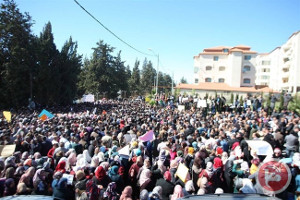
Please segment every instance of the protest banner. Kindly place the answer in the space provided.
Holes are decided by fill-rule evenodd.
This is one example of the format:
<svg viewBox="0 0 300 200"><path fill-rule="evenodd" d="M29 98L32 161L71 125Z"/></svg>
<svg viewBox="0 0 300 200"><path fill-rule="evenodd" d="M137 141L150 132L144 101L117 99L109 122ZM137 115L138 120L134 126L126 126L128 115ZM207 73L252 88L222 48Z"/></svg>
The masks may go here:
<svg viewBox="0 0 300 200"><path fill-rule="evenodd" d="M3 114L4 116L7 121L7 122L11 122L11 112L7 111L3 111Z"/></svg>
<svg viewBox="0 0 300 200"><path fill-rule="evenodd" d="M139 140L143 142L145 142L150 141L155 139L154 133L153 130L151 130L149 131L143 135L139 137Z"/></svg>
<svg viewBox="0 0 300 200"><path fill-rule="evenodd" d="M69 174L65 174L65 172L62 177L67 179L67 183L68 185L72 185L74 177L74 175Z"/></svg>
<svg viewBox="0 0 300 200"><path fill-rule="evenodd" d="M180 163L176 172L176 175L185 183L186 183L189 175L189 170L184 164Z"/></svg>
<svg viewBox="0 0 300 200"><path fill-rule="evenodd" d="M15 151L16 146L15 144L13 145L0 145L0 157L7 157L12 156Z"/></svg>
<svg viewBox="0 0 300 200"><path fill-rule="evenodd" d="M259 155L271 155L273 154L273 150L271 145L267 142L262 140L246 140L246 141L251 149L255 150L258 156Z"/></svg>
<svg viewBox="0 0 300 200"><path fill-rule="evenodd" d="M207 103L206 100L199 100L197 103L197 108L202 108L200 107L205 108L207 107Z"/></svg>
<svg viewBox="0 0 300 200"><path fill-rule="evenodd" d="M180 112L185 110L185 106L183 105L178 105L178 109Z"/></svg>
<svg viewBox="0 0 300 200"><path fill-rule="evenodd" d="M48 111L44 109L43 109L41 113L40 113L38 117L42 120L45 121L47 119L51 119L55 116Z"/></svg>

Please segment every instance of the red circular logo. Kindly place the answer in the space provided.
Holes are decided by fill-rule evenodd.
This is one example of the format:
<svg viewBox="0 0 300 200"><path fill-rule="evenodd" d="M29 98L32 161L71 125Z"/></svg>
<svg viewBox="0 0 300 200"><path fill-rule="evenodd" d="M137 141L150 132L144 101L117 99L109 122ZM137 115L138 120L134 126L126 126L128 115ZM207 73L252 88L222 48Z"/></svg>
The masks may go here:
<svg viewBox="0 0 300 200"><path fill-rule="evenodd" d="M257 183L259 183L261 187L269 193L277 194L283 191L287 188L290 183L291 179L291 173L289 167L284 163L283 163L276 161L270 161L263 164L259 167L257 179Z"/></svg>

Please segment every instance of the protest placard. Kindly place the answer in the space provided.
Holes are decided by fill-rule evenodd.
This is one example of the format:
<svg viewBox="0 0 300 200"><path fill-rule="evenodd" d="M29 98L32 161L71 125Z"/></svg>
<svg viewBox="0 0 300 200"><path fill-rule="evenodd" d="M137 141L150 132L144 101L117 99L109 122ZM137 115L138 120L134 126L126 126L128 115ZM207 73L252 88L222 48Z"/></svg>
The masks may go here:
<svg viewBox="0 0 300 200"><path fill-rule="evenodd" d="M15 144L13 145L0 145L0 157L7 157L12 156L15 151L16 146Z"/></svg>
<svg viewBox="0 0 300 200"><path fill-rule="evenodd" d="M189 170L184 164L180 163L176 172L176 175L185 183L187 181L189 173Z"/></svg>

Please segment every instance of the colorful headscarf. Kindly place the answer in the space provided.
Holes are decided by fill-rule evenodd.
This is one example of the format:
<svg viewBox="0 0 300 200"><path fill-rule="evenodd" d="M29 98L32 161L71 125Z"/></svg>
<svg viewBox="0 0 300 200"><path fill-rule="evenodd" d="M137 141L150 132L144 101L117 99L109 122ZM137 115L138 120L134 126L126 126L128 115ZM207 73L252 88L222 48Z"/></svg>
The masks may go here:
<svg viewBox="0 0 300 200"><path fill-rule="evenodd" d="M180 198L184 196L183 192L183 188L179 185L177 185L174 187L174 191L173 195L172 195L170 200L178 200L176 199Z"/></svg>
<svg viewBox="0 0 300 200"><path fill-rule="evenodd" d="M142 171L139 179L140 189L144 189L151 180L151 171L148 169L143 169Z"/></svg>
<svg viewBox="0 0 300 200"><path fill-rule="evenodd" d="M111 184L110 182L106 190L103 195L104 198L110 200L116 200L118 199L118 195L116 191L117 186L115 182L111 182Z"/></svg>
<svg viewBox="0 0 300 200"><path fill-rule="evenodd" d="M96 178L100 181L106 176L106 172L102 166L98 166L95 171L95 174Z"/></svg>
<svg viewBox="0 0 300 200"><path fill-rule="evenodd" d="M125 200L132 199L132 187L130 186L126 186L123 191L121 195L120 200Z"/></svg>

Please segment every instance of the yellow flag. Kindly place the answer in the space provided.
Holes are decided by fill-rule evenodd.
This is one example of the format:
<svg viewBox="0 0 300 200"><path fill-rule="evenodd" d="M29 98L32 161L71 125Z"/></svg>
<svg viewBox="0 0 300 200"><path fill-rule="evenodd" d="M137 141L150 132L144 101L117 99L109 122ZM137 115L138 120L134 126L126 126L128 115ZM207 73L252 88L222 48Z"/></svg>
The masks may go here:
<svg viewBox="0 0 300 200"><path fill-rule="evenodd" d="M3 114L7 121L10 122L11 122L11 112L7 111L3 111Z"/></svg>

